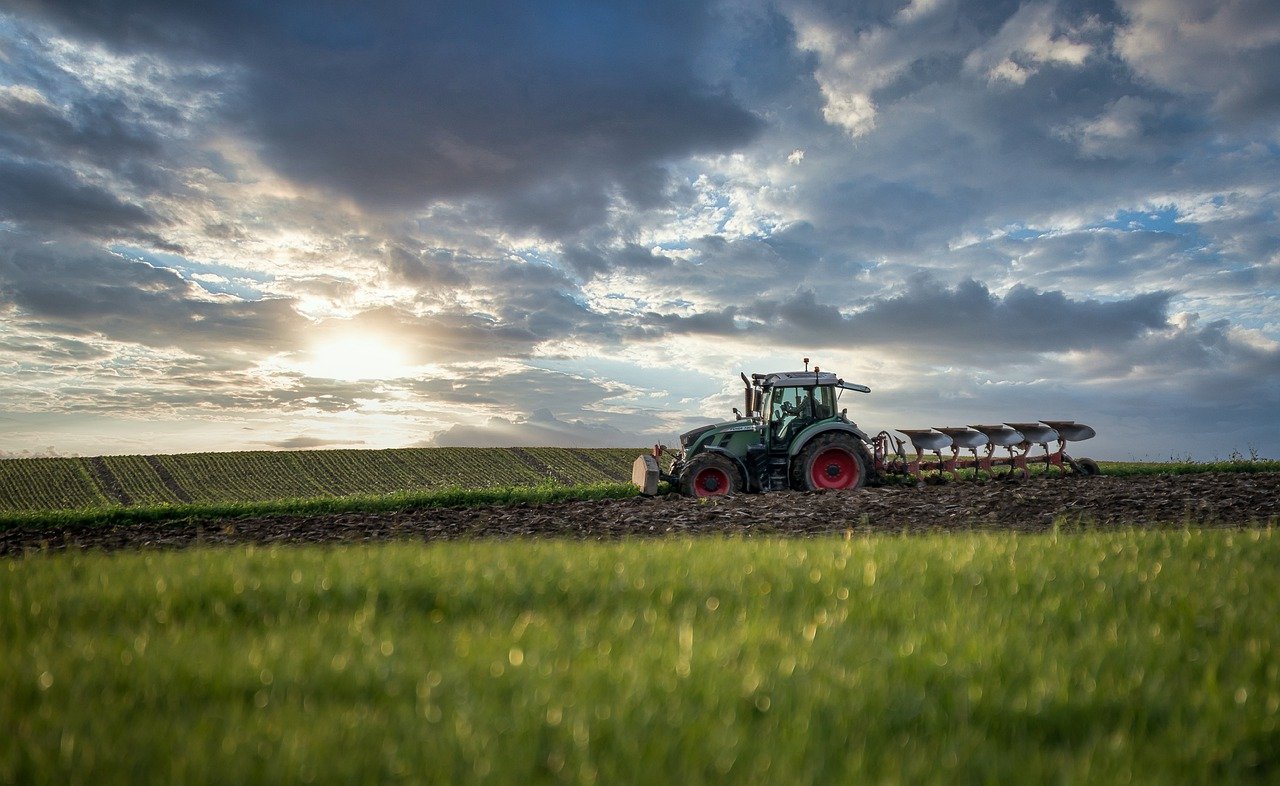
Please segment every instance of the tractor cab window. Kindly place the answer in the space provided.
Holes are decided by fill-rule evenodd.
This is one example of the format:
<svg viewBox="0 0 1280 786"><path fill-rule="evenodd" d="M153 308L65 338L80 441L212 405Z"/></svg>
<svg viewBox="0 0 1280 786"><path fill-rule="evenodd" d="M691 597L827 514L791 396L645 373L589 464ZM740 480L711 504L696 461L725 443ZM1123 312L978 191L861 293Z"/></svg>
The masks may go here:
<svg viewBox="0 0 1280 786"><path fill-rule="evenodd" d="M766 403L768 411L771 439L775 446L780 447L787 444L805 427L818 420L835 417L836 402L832 386L811 387L781 387L773 389Z"/></svg>
<svg viewBox="0 0 1280 786"><path fill-rule="evenodd" d="M834 417L836 413L836 402L834 394L834 388L830 386L824 386L813 389L814 415L814 419L826 419Z"/></svg>

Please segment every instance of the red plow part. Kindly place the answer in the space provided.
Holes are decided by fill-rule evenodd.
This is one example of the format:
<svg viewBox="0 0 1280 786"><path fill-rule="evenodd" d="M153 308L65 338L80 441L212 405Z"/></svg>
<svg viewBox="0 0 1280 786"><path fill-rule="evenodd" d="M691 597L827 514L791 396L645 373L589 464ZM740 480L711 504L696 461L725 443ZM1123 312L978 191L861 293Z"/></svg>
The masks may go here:
<svg viewBox="0 0 1280 786"><path fill-rule="evenodd" d="M1097 464L1088 459L1074 460L1066 452L1066 443L1092 438L1096 433L1091 427L1071 421L1046 421L922 429L897 429L905 440L882 430L873 441L873 461L877 471L886 474L904 474L922 480L926 471L958 478L960 470L971 470L994 477L1030 477L1030 466L1043 464L1046 472L1055 467L1059 474L1097 474ZM905 449L909 441L914 453L910 457ZM1041 447L1041 454L1030 455L1035 446ZM996 456L996 451L1003 448L1008 455ZM1007 471L997 474L996 467L1008 467ZM961 450L968 451L971 457L961 458ZM950 456L943 456L943 449L949 450Z"/></svg>

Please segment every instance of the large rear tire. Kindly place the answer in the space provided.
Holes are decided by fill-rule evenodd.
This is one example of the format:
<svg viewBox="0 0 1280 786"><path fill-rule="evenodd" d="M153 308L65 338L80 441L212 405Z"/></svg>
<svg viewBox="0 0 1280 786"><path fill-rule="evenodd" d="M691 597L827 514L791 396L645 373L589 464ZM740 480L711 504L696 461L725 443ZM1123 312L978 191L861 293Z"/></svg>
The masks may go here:
<svg viewBox="0 0 1280 786"><path fill-rule="evenodd" d="M740 481L737 469L729 458L715 453L702 453L690 461L681 476L680 488L684 495L694 497L715 497L732 495L740 489Z"/></svg>
<svg viewBox="0 0 1280 786"><path fill-rule="evenodd" d="M861 488L867 481L867 463L864 451L854 440L842 434L826 434L815 438L803 448L798 457L799 487L808 490L843 490Z"/></svg>

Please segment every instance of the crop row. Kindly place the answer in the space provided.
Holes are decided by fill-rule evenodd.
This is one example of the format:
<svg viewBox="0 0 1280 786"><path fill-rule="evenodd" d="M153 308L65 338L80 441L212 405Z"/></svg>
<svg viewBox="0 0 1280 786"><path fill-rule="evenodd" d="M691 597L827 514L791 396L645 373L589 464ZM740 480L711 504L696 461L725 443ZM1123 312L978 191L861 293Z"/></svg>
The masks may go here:
<svg viewBox="0 0 1280 786"><path fill-rule="evenodd" d="M570 485L626 481L636 449L508 448L418 448L414 449L210 453L146 456L17 459L0 461L0 512L52 510L121 505L242 502L422 491L451 487L486 488L550 484Z"/></svg>

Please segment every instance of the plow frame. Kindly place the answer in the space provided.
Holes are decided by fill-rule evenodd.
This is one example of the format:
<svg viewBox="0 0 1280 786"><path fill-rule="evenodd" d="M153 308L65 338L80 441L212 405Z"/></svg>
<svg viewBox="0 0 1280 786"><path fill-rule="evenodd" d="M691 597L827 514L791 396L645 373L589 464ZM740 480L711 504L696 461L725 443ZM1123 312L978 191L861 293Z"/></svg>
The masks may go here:
<svg viewBox="0 0 1280 786"><path fill-rule="evenodd" d="M873 467L878 474L908 476L922 482L928 472L958 480L960 470L972 470L976 473L985 473L993 479L1029 479L1032 467L1043 466L1045 473L1055 469L1059 474L1091 475L1095 473L1072 458L1066 451L1067 440L1061 437L1050 441L1057 444L1051 450L1049 442L1033 442L1026 440L1007 446L1008 456L995 456L997 445L989 442L985 446L964 448L954 443L947 447L917 449L914 454L907 454L906 447L907 441L882 430L872 439ZM963 448L972 452L972 458L961 458L960 453ZM1042 451L1034 456L1030 453L1038 445ZM943 449L949 450L950 456L943 456ZM1008 468L1003 472L998 472L996 468ZM933 453L932 459L925 453Z"/></svg>

